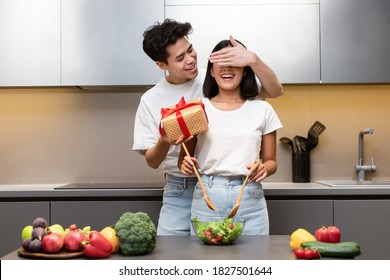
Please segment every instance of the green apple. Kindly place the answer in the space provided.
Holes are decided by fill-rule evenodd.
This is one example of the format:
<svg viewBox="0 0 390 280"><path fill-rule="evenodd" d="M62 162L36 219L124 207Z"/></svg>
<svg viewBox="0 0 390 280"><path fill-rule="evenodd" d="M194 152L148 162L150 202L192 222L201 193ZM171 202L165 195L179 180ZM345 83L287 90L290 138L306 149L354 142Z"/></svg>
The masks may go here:
<svg viewBox="0 0 390 280"><path fill-rule="evenodd" d="M24 227L21 234L22 240L23 241L28 238L32 238L32 233L33 227L32 225L28 225Z"/></svg>
<svg viewBox="0 0 390 280"><path fill-rule="evenodd" d="M48 227L48 229L52 232L58 233L59 234L63 236L64 238L65 234L65 231L63 227L59 224L55 224Z"/></svg>

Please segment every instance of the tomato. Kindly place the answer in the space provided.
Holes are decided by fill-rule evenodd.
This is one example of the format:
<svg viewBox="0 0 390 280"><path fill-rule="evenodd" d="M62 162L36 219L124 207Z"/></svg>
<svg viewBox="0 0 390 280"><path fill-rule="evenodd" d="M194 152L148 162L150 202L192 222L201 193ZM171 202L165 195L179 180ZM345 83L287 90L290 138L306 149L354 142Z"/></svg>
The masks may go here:
<svg viewBox="0 0 390 280"><path fill-rule="evenodd" d="M319 258L319 252L318 250L314 250L306 248L305 250L304 248L305 253L304 251L305 259L314 259Z"/></svg>
<svg viewBox="0 0 390 280"><path fill-rule="evenodd" d="M211 238L212 236L212 232L209 230L205 230L203 233L205 237Z"/></svg>
<svg viewBox="0 0 390 280"><path fill-rule="evenodd" d="M218 243L216 238L211 238L208 242L211 244L217 244Z"/></svg>
<svg viewBox="0 0 390 280"><path fill-rule="evenodd" d="M320 257L320 254L318 250L308 249L309 248L303 249L304 248L299 248L295 250L294 251L295 256L299 259L316 259Z"/></svg>
<svg viewBox="0 0 390 280"><path fill-rule="evenodd" d="M235 223L231 222L229 227L230 227L231 230L235 229L234 228L234 224Z"/></svg>
<svg viewBox="0 0 390 280"><path fill-rule="evenodd" d="M223 239L223 236L222 235L218 235L216 239L216 240L219 244Z"/></svg>
<svg viewBox="0 0 390 280"><path fill-rule="evenodd" d="M304 258L304 253L305 253L304 249L300 248L299 248L295 250L294 249L294 253L296 257L300 259Z"/></svg>

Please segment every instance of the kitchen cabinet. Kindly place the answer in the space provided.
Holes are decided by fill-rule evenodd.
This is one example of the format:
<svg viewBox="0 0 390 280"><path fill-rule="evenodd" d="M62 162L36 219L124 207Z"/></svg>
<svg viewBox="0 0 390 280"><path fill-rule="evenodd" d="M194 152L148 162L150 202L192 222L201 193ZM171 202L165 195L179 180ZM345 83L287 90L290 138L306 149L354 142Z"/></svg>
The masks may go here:
<svg viewBox="0 0 390 280"><path fill-rule="evenodd" d="M270 235L283 235L287 234L291 235L297 228L304 228L312 233L322 225L333 225L333 200L329 199L288 199L290 200L267 199L267 203L270 223Z"/></svg>
<svg viewBox="0 0 390 280"><path fill-rule="evenodd" d="M319 20L319 1L252 1L248 0L242 1L188 1L167 0L165 8L165 17L183 21L190 22L193 28L193 32L189 37L197 52L199 65L204 68L207 66L207 58L213 48L220 40L227 39L231 35L245 44L247 48L257 53L261 59L273 69L282 83L320 83L320 47Z"/></svg>
<svg viewBox="0 0 390 280"><path fill-rule="evenodd" d="M113 225L120 217L125 212L143 212L147 213L155 224L157 227L158 218L162 203L161 201L136 201L131 201L51 201L51 218L54 223L58 223L66 227L72 224L76 224L78 228L83 228L85 226L91 226L92 229L100 230L107 226Z"/></svg>
<svg viewBox="0 0 390 280"><path fill-rule="evenodd" d="M365 259L389 259L390 245L390 225L389 221L390 205L390 199L367 200L363 199L361 200L334 200L334 225L338 226L341 230L341 237L342 241L355 241L360 244L362 252L362 257Z"/></svg>
<svg viewBox="0 0 390 280"><path fill-rule="evenodd" d="M52 86L60 84L61 75L60 54L60 43L61 39L60 30L60 0L0 0L0 32L1 36L0 51L0 86Z"/></svg>
<svg viewBox="0 0 390 280"><path fill-rule="evenodd" d="M390 9L390 2L387 0L345 0L341 1L335 0L320 0L321 51L321 81L324 83L388 83L390 79L390 38L390 18L387 13Z"/></svg>
<svg viewBox="0 0 390 280"><path fill-rule="evenodd" d="M1 244L0 249L0 255L2 257L22 244L21 233L24 227L32 224L33 220L38 217L44 217L49 223L50 213L50 209L49 202L41 201L5 201L7 202L0 201L0 224L2 228L0 235Z"/></svg>
<svg viewBox="0 0 390 280"><path fill-rule="evenodd" d="M62 85L77 85L81 86L96 85L150 85L154 84L163 77L163 73L143 51L142 47L143 33L148 27L158 21L162 21L164 17L164 0L125 1L121 0L69 0L61 2L61 17L62 21L61 36Z"/></svg>

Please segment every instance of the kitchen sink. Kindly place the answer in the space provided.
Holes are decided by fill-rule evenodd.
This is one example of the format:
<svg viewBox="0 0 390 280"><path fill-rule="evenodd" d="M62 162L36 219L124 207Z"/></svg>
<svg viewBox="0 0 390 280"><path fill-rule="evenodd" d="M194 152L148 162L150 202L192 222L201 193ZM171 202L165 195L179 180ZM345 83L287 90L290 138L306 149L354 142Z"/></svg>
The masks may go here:
<svg viewBox="0 0 390 280"><path fill-rule="evenodd" d="M390 189L390 181L374 181L368 180L364 181L352 180L326 180L322 181L316 181L314 182L318 183L331 187L383 187L387 188L388 186Z"/></svg>

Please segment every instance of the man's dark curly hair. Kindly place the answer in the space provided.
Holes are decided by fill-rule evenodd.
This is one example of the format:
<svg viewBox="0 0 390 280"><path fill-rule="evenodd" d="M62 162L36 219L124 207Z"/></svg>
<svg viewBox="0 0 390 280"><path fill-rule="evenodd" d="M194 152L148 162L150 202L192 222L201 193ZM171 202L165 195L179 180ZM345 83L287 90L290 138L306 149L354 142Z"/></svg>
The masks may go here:
<svg viewBox="0 0 390 280"><path fill-rule="evenodd" d="M192 32L192 28L191 24L187 22L183 23L176 22L175 20L170 19L166 19L161 23L157 22L153 25L148 28L143 34L143 49L146 54L154 61L159 61L167 64L168 53L166 49L168 46L173 45L181 38L186 37Z"/></svg>

